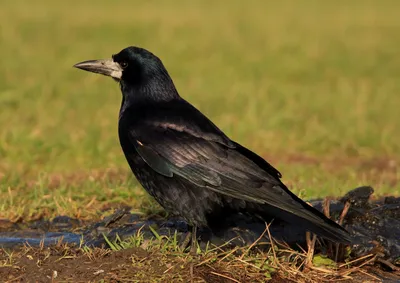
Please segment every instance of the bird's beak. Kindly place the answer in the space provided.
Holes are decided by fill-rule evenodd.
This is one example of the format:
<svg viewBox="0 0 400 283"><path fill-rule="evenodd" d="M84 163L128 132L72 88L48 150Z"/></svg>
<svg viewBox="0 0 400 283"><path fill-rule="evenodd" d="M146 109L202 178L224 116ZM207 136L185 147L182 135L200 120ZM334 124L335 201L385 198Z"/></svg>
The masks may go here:
<svg viewBox="0 0 400 283"><path fill-rule="evenodd" d="M87 71L88 71L100 74L114 78L116 80L120 80L122 76L122 70L123 70L119 64L115 62L111 59L103 59L101 60L91 60L78 63L74 65L74 67Z"/></svg>

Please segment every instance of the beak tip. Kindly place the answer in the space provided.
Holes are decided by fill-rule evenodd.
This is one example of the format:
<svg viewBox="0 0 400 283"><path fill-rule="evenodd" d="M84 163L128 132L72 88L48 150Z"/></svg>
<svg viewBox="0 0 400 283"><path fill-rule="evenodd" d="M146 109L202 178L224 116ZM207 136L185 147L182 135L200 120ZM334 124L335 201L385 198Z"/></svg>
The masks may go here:
<svg viewBox="0 0 400 283"><path fill-rule="evenodd" d="M72 66L72 67L80 69L81 65L80 67L81 63L77 63Z"/></svg>

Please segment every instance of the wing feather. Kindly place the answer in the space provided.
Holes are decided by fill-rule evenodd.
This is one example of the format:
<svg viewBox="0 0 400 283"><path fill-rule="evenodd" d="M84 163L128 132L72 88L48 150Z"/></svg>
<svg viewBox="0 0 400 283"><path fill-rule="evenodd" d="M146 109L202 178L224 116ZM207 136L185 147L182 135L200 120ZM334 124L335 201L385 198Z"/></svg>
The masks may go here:
<svg viewBox="0 0 400 283"><path fill-rule="evenodd" d="M151 168L157 172L166 176L171 177L177 175L182 177L196 185L208 189L233 197L259 203L268 203L281 208L282 198L286 193L280 187L281 183L279 179L269 173L243 154L235 149L213 141L193 135L183 130L178 131L174 128L170 129L165 125L161 128L159 124L151 129L147 128L142 130L136 129L132 134L132 140L140 140L140 144L136 143L137 151ZM293 211L298 206L293 200Z"/></svg>

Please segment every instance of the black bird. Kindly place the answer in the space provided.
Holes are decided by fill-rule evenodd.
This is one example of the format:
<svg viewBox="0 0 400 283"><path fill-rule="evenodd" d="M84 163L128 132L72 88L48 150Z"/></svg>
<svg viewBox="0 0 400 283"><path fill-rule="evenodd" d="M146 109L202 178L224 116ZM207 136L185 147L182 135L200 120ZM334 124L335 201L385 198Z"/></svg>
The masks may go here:
<svg viewBox="0 0 400 283"><path fill-rule="evenodd" d="M346 243L350 242L350 237L346 230L303 201L290 191L280 180L281 173L258 155L227 137L220 129L203 114L179 95L169 74L159 58L147 50L137 47L129 47L105 60L92 60L79 63L73 66L84 70L109 76L118 81L122 94L122 102L119 117L119 137L121 146L132 171L138 180L148 193L155 198L158 203L171 213L183 217L192 227L192 241L191 252L195 252L197 243L196 238L197 227L217 228L222 225L225 217L233 213L242 213L259 217L266 221L274 219L302 227L323 237L337 242Z"/></svg>

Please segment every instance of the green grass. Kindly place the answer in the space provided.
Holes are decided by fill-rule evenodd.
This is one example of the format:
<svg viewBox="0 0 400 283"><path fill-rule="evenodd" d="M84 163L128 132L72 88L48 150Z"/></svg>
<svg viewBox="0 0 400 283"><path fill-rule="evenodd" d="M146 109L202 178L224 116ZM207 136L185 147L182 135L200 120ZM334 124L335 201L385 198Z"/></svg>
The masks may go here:
<svg viewBox="0 0 400 283"><path fill-rule="evenodd" d="M121 97L117 84L111 80L74 69L71 65L84 60L108 57L130 44L149 48L163 60L182 96L199 108L232 138L252 149L270 161L283 173L285 182L304 197L312 197L341 194L358 185L371 184L379 195L400 193L398 165L400 153L400 121L399 117L400 95L400 58L398 54L400 43L400 3L393 1L178 1L108 1L104 0L72 1L19 1L3 0L0 11L0 51L1 57L0 80L0 217L29 219L45 215L65 214L86 217L97 215L102 208L113 203L126 203L140 209L153 208L153 204L131 176L119 145L117 134L117 118Z"/></svg>

